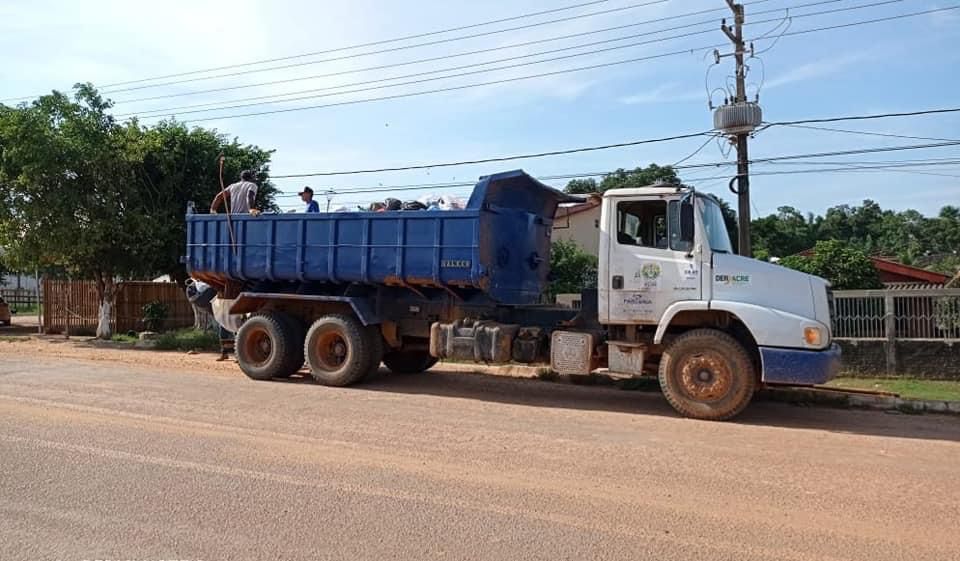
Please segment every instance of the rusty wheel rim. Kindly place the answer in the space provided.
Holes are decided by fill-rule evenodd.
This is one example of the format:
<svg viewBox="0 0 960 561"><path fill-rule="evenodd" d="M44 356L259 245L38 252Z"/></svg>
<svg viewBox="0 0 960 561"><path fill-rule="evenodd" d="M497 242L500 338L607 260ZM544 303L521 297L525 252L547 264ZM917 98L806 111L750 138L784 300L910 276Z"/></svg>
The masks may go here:
<svg viewBox="0 0 960 561"><path fill-rule="evenodd" d="M682 390L689 398L702 402L711 402L721 400L729 394L733 386L734 375L727 361L719 353L705 352L686 357L678 366L679 379Z"/></svg>
<svg viewBox="0 0 960 561"><path fill-rule="evenodd" d="M268 332L263 329L255 329L244 339L243 352L248 361L256 366L261 366L267 362L270 358L272 353L273 347L271 338Z"/></svg>
<svg viewBox="0 0 960 561"><path fill-rule="evenodd" d="M340 369L347 360L350 351L349 345L344 337L339 333L335 331L329 331L319 335L316 339L314 346L315 351L314 355L318 360L320 367L325 370L332 371Z"/></svg>

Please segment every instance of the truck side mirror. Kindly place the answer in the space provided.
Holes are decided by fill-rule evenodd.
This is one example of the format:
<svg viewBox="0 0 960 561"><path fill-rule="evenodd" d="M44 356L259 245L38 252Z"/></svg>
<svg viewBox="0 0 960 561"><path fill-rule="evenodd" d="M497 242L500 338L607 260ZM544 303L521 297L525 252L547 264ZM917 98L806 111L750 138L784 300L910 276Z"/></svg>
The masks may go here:
<svg viewBox="0 0 960 561"><path fill-rule="evenodd" d="M680 213L680 240L692 245L694 241L694 206L689 202L685 202L681 204Z"/></svg>

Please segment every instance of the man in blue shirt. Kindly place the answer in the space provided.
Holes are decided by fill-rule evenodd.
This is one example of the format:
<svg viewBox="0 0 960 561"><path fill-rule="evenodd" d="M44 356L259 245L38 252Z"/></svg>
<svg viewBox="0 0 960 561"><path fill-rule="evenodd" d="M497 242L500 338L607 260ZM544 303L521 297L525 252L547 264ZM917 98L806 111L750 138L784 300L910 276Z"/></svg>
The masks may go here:
<svg viewBox="0 0 960 561"><path fill-rule="evenodd" d="M299 194L303 202L307 204L305 212L310 213L319 213L320 211L318 203L313 198L314 193L311 187L305 186Z"/></svg>

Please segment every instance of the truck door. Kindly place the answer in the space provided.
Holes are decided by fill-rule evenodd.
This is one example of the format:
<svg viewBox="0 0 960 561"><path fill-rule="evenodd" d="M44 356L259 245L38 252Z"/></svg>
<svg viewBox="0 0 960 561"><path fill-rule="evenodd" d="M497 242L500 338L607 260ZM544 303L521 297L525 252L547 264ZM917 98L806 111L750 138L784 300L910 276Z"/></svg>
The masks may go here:
<svg viewBox="0 0 960 561"><path fill-rule="evenodd" d="M600 281L600 290L607 293L605 298L601 295L601 302L606 301L609 323L634 324L657 324L665 309L673 303L682 300L698 300L701 296L701 277L698 264L692 253L692 243L682 241L680 234L680 200L669 201L661 199L621 200L614 198L608 217L607 231L610 237L607 244L608 275Z"/></svg>

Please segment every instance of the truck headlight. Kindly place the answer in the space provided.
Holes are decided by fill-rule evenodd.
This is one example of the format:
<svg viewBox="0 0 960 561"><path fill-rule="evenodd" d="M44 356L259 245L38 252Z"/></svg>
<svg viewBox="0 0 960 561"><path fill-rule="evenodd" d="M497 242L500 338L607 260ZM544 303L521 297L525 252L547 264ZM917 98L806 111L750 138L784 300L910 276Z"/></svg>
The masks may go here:
<svg viewBox="0 0 960 561"><path fill-rule="evenodd" d="M819 327L804 327L804 339L807 344L814 347L818 347L822 345L823 339L823 330Z"/></svg>

